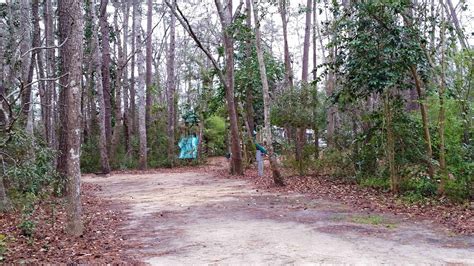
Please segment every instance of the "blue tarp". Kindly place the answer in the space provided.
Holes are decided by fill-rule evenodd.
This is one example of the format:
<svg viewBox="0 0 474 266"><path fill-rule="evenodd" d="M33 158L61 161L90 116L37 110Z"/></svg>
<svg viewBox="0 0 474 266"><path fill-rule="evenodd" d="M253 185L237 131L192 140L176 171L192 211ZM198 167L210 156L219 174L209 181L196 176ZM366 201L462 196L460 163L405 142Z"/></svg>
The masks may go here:
<svg viewBox="0 0 474 266"><path fill-rule="evenodd" d="M197 158L198 148L198 138L193 136L191 137L184 137L179 141L178 145L180 149L179 159L195 159Z"/></svg>

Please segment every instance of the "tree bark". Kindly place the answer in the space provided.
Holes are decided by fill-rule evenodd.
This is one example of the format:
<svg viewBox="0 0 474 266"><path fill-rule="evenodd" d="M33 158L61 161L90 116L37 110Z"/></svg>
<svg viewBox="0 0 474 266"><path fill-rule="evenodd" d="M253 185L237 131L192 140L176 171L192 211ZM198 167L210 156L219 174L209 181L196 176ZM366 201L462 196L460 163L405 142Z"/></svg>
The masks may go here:
<svg viewBox="0 0 474 266"><path fill-rule="evenodd" d="M119 37L119 39L116 43L117 47L118 61L118 66L116 74L115 83L115 105L114 109L115 123L113 129L112 135L112 139L110 151L110 159L115 160L117 150L119 145L122 128L123 115L122 114L122 90L126 90L124 85L126 81L126 77L124 77L124 69L123 65L125 64L126 56L124 53L121 41L120 42L121 33L120 28L118 22L118 15L120 8L121 3L115 1L114 6L115 10L114 17L114 25L115 31Z"/></svg>
<svg viewBox="0 0 474 266"><path fill-rule="evenodd" d="M441 67L440 72L440 81L438 95L439 93L439 112L438 121L439 143L439 163L441 178L440 183L438 189L438 194L444 194L446 185L448 178L448 174L446 162L445 139L445 108L444 104L445 96L445 84L446 80L445 73L446 75L445 55L446 50L445 37L445 21L444 12L442 9L441 13L441 17L440 40L440 63ZM443 5L443 0L440 0L440 4Z"/></svg>
<svg viewBox="0 0 474 266"><path fill-rule="evenodd" d="M308 80L309 58L309 52L311 29L311 12L312 0L307 0L306 7L305 31L304 38L303 48L302 67L302 77L301 81L302 85L302 90L308 86ZM303 150L305 142L306 126L301 127L296 129L297 132L296 136L295 147L295 155L299 168L300 175L304 175L303 162Z"/></svg>
<svg viewBox="0 0 474 266"><path fill-rule="evenodd" d="M30 109L31 95L32 90L31 86L24 86L31 83L34 65L31 61L31 56L27 54L20 59L21 67L21 95L22 125L26 127L26 121L28 117ZM20 32L23 36L16 36L21 40L20 45L20 50L21 54L25 54L31 47L32 42L31 29L31 21L29 0L20 0L20 17L19 22Z"/></svg>
<svg viewBox="0 0 474 266"><path fill-rule="evenodd" d="M123 99L124 113L123 118L125 147L127 155L130 155L131 151L131 144L130 140L131 132L131 123L129 101L129 90L131 90L130 83L129 84L128 66L124 63L119 66L123 68ZM129 28L130 2L130 0L125 0L122 4L122 11L124 15L123 20L123 52L126 58L128 55L128 50Z"/></svg>
<svg viewBox="0 0 474 266"><path fill-rule="evenodd" d="M132 29L131 52L132 50L131 66L130 93L130 110L129 114L130 118L129 124L130 123L129 133L130 137L137 132L137 128L138 122L137 124L136 105L136 79L135 75L136 61L136 38L138 33L136 31L137 27L140 27L140 25L137 26L135 17L137 14L135 11L135 6L138 2L135 0L129 0L133 3L134 9L133 7L132 22Z"/></svg>
<svg viewBox="0 0 474 266"><path fill-rule="evenodd" d="M151 119L151 115L152 97L151 93L152 85L152 39L151 35L152 29L152 22L153 0L147 0L147 35L148 37L146 41L146 124L148 129ZM172 20L174 17L172 15Z"/></svg>
<svg viewBox="0 0 474 266"><path fill-rule="evenodd" d="M287 84L287 88L293 89L294 83L293 73L291 64L291 60L289 52L288 38L287 31L287 9L286 4L287 6L286 0L280 0L279 5L280 3L280 13L282 21L283 36L284 42L284 53L285 75L285 80Z"/></svg>
<svg viewBox="0 0 474 266"><path fill-rule="evenodd" d="M107 141L106 145L108 150L110 149L111 140L112 136L112 128L111 121L112 115L111 96L110 73L110 47L109 36L110 32L109 27L107 20L107 11L108 0L101 0L100 7L100 14L99 19L102 44L102 79L103 89L105 108L105 119L106 137Z"/></svg>
<svg viewBox="0 0 474 266"><path fill-rule="evenodd" d="M141 29L141 8L140 1L135 0L134 7L134 23L136 38L137 67L138 72L137 89L138 111L138 122L139 144L139 167L143 170L147 168L147 148L146 125L146 99L145 70L145 57L142 50L143 35L143 31Z"/></svg>
<svg viewBox="0 0 474 266"><path fill-rule="evenodd" d="M55 120L56 115L55 108L56 104L55 97L56 93L55 86L55 82L51 80L52 81L46 81L46 100L44 108L46 109L45 116L47 120L45 124L46 128L50 128L47 131L47 141L50 148L56 149L57 144L56 141L56 118ZM54 35L53 37L54 30L53 11L52 0L45 0L44 7L44 17L45 39L46 46L50 47L54 45ZM53 49L47 49L45 58L46 68L46 76L51 79L55 74L56 65L55 62L55 53Z"/></svg>
<svg viewBox="0 0 474 266"><path fill-rule="evenodd" d="M175 156L175 92L176 88L175 71L175 48L176 44L175 39L175 26L176 20L175 16L171 15L170 21L169 36L169 44L167 62L167 88L166 92L167 96L167 102L168 114L167 123L168 145L168 160L171 166L175 165L174 164ZM176 0L173 0L172 3L173 11L176 7Z"/></svg>
<svg viewBox="0 0 474 266"><path fill-rule="evenodd" d="M384 101L385 116L386 120L387 140L387 160L389 168L390 184L391 191L395 193L399 193L399 179L396 171L395 158L395 138L393 130L393 117L392 108L390 102L390 98L387 92Z"/></svg>
<svg viewBox="0 0 474 266"><path fill-rule="evenodd" d="M267 144L268 153L269 157L270 165L272 172L274 183L279 186L284 186L284 181L279 169L278 163L276 157L274 153L272 136L270 118L270 100L269 89L263 52L261 42L260 24L258 14L258 9L257 1L253 0L253 11L255 23L255 40L260 76L262 84L263 95L264 109L264 133Z"/></svg>
<svg viewBox="0 0 474 266"><path fill-rule="evenodd" d="M253 92L253 88L251 84L247 84L246 89L245 106L245 110L246 118L250 135L252 135L254 130L255 130L254 113L253 100L254 102ZM252 14L251 13L251 2L250 0L246 0L246 8L247 6L246 15L246 26L250 29L252 28L251 21ZM252 58L252 43L250 39L246 41L246 48L245 52L247 60Z"/></svg>
<svg viewBox="0 0 474 266"><path fill-rule="evenodd" d="M241 141L239 135L239 126L236 109L234 90L234 48L233 46L234 42L231 29L232 25L232 0L226 0L224 9L220 0L215 0L215 4L218 10L219 16L221 22L223 34L223 40L225 55L225 91L228 109L230 123L231 143L231 151L232 167L231 172L234 174L243 175L243 165L241 147Z"/></svg>
<svg viewBox="0 0 474 266"><path fill-rule="evenodd" d="M319 129L317 120L318 106L318 97L317 74L317 39L318 33L317 22L318 24L317 17L317 0L313 0L313 8L312 6L313 14L313 34L312 39L313 43L313 81L314 85L313 92L313 118L314 122L313 126L314 136L314 141L315 149L314 153L315 159L319 159Z"/></svg>
<svg viewBox="0 0 474 266"><path fill-rule="evenodd" d="M454 7L451 0L446 0L447 6L449 8L450 18L451 16L451 21L455 29L460 43L462 48L464 49L468 49L469 45L468 47L467 41L464 35L464 33L460 24ZM446 6L442 3L441 2L442 6Z"/></svg>
<svg viewBox="0 0 474 266"><path fill-rule="evenodd" d="M32 14L33 30L32 47L41 47L41 36L39 10L39 0L32 0ZM46 123L47 119L46 114L46 106L45 81L40 81L37 88L39 93L41 106L41 120L43 124L45 140L46 139L48 129ZM42 58L42 50L36 50L32 52L32 65L34 64L36 71L37 76L40 80L45 78L43 61ZM27 124L27 128L29 128L30 134L33 135L33 114L30 114Z"/></svg>
<svg viewBox="0 0 474 266"><path fill-rule="evenodd" d="M95 86L98 105L99 111L99 117L98 121L99 127L99 150L100 158L101 170L103 174L108 174L110 171L110 167L107 146L106 110L105 105L105 98L103 84L102 72L101 68L103 65L101 61L102 56L101 55L99 44L98 29L97 17L95 9L96 4L96 0L92 0L90 3L90 11L92 15L92 24L94 25L92 45L93 53L92 60L93 60L92 64L94 65L93 70L91 73L93 76L93 82Z"/></svg>
<svg viewBox="0 0 474 266"><path fill-rule="evenodd" d="M64 161L64 168L60 169L60 173L67 179L67 216L66 233L77 236L83 234L83 225L81 219L82 212L80 191L81 191L80 153L81 135L81 87L83 48L82 44L83 33L82 1L78 0L60 0L58 4L59 26L60 42L63 42L68 37L67 41L60 49L60 69L62 74L68 74L61 79L61 83L65 86L62 91L62 102L60 106L60 113L62 124L61 138L63 141L60 151Z"/></svg>
<svg viewBox="0 0 474 266"><path fill-rule="evenodd" d="M305 86L307 85L308 81L309 58L309 54L311 25L311 12L312 0L307 0L306 7L305 29L304 38L303 48L302 69L302 85Z"/></svg>
<svg viewBox="0 0 474 266"><path fill-rule="evenodd" d="M432 149L431 138L429 128L429 124L426 106L424 102L425 98L424 92L422 86L422 81L419 76L415 67L416 66L411 66L410 70L411 70L413 77L415 81L415 86L418 96L420 107L420 111L422 119L424 138L426 146L427 165L428 171L430 178L434 178L434 169L433 165L431 161L433 157L433 153Z"/></svg>

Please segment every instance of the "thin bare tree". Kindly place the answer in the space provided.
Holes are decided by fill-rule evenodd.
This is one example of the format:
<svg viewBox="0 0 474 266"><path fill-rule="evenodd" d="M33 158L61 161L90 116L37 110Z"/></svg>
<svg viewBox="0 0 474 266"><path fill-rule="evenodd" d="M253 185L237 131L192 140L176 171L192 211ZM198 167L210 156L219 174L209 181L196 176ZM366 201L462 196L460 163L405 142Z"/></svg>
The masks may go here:
<svg viewBox="0 0 474 266"><path fill-rule="evenodd" d="M255 47L256 47L260 76L262 84L263 99L264 105L264 134L267 145L268 152L271 170L272 170L273 179L275 184L280 186L284 186L284 181L279 169L278 163L276 159L273 147L273 142L270 119L270 109L271 101L269 92L269 88L265 64L264 59L264 55L261 42L260 21L258 14L258 4L257 0L253 0L253 12L255 23Z"/></svg>
<svg viewBox="0 0 474 266"><path fill-rule="evenodd" d="M146 115L146 90L145 77L146 73L145 68L145 58L142 47L144 33L141 28L141 14L142 10L140 2L141 1L135 0L133 9L134 15L134 29L136 36L135 46L137 57L137 65L138 75L136 87L137 92L138 108L138 123L139 145L139 165L140 169L147 169L147 148Z"/></svg>

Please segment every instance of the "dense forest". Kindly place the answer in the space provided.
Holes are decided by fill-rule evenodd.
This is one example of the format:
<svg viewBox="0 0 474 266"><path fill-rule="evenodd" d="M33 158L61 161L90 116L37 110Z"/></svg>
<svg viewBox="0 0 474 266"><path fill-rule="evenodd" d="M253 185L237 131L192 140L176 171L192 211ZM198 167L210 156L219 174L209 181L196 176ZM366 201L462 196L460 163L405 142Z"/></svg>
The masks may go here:
<svg viewBox="0 0 474 266"><path fill-rule="evenodd" d="M113 171L132 169L143 170L204 164L209 157L228 156L230 174L241 175L255 163L256 144L265 146L274 186L285 186L287 177L310 175L323 175L379 190L411 202L421 201L427 198L459 204L468 204L474 198L474 67L474 51L472 47L472 16L466 1L440 0L316 0L298 1L218 0L212 1L178 0L7 0L0 3L0 211L21 210L25 232L35 226L29 222L33 207L46 194L64 198L67 205L67 232L75 236L83 233L81 197L81 174L92 173L106 177ZM178 159L180 139L195 135L199 141L196 160Z"/></svg>

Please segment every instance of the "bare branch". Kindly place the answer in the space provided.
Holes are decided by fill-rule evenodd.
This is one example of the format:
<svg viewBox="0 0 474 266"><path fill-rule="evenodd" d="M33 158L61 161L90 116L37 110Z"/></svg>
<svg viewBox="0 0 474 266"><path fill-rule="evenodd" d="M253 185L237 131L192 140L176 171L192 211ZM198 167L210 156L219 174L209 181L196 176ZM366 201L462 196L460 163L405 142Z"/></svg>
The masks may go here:
<svg viewBox="0 0 474 266"><path fill-rule="evenodd" d="M176 8L179 13L179 16L176 12L172 7L172 5L166 0L164 0L165 3L170 9L173 14L178 20L182 26L190 35L200 49L202 50L212 63L217 73L220 80L223 84L225 86L227 86L224 75L222 71L219 67L218 63L207 48L204 47L202 43L197 36L191 26L189 22L180 9L178 5L176 5Z"/></svg>
<svg viewBox="0 0 474 266"><path fill-rule="evenodd" d="M162 19L163 19L164 15L165 14L163 14L159 21L156 23L152 29L148 34L143 40L141 43L142 44L144 44L151 36L156 27L160 24ZM124 68L135 54L137 53L137 49L131 52L131 53L127 58L123 64L124 65L119 66L120 68Z"/></svg>
<svg viewBox="0 0 474 266"><path fill-rule="evenodd" d="M33 84L44 81L56 81L70 74L68 73L66 73L58 77L50 78L41 78L34 81L24 86L24 88L26 88L33 85Z"/></svg>
<svg viewBox="0 0 474 266"><path fill-rule="evenodd" d="M60 44L56 46L46 46L34 47L30 49L20 56L23 57L32 52L36 50L43 49L56 49L60 48L67 42L68 38L67 36L64 41Z"/></svg>

